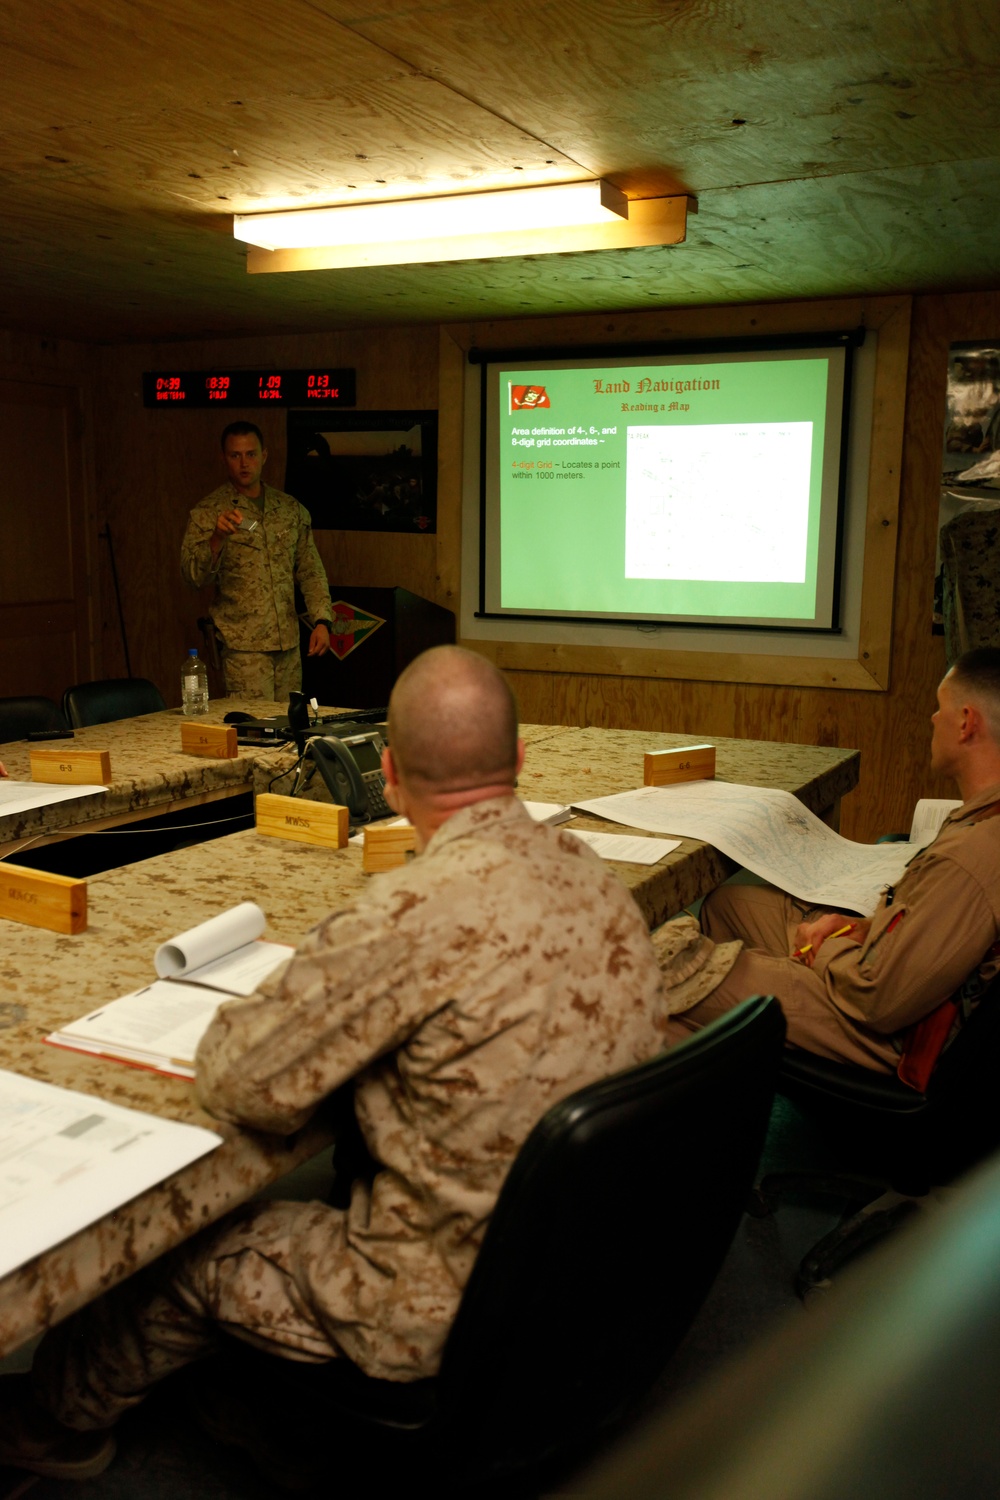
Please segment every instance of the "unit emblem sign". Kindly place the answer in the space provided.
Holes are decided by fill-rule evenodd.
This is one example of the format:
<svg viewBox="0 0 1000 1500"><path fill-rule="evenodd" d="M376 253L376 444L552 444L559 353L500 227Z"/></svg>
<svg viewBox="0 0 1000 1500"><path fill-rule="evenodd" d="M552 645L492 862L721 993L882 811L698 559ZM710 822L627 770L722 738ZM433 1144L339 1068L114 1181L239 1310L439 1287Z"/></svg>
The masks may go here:
<svg viewBox="0 0 1000 1500"><path fill-rule="evenodd" d="M542 408L550 408L551 404L545 385L515 385L508 382L509 400L509 414L522 410L530 410Z"/></svg>
<svg viewBox="0 0 1000 1500"><path fill-rule="evenodd" d="M367 640L386 621L344 601L337 601L332 604L333 627L330 633L330 649L342 661Z"/></svg>

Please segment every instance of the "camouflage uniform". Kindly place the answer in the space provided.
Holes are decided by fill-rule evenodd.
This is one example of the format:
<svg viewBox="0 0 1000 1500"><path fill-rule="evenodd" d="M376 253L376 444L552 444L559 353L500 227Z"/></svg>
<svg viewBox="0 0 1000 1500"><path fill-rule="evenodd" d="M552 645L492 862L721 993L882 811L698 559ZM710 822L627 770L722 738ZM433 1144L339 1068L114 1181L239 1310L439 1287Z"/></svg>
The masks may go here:
<svg viewBox="0 0 1000 1500"><path fill-rule="evenodd" d="M724 885L707 899L702 909L702 925L711 939L743 939L746 946L721 984L707 999L670 1021L670 1038L678 1041L754 992L776 994L786 1017L789 1043L817 1054L882 1071L896 1071L906 1030L926 1017L978 969L984 982L997 971L1000 961L990 950L1000 934L1000 816L995 816L1000 787L992 787L949 814L935 842L914 856L889 901L881 900L864 943L848 935L822 942L812 969L791 959L794 930L811 909L768 885Z"/></svg>
<svg viewBox="0 0 1000 1500"><path fill-rule="evenodd" d="M35 1363L38 1397L67 1424L82 1428L106 1426L164 1373L212 1349L214 1323L287 1357L318 1360L344 1354L373 1376L404 1381L433 1374L504 1178L524 1138L550 1105L586 1084L651 1057L661 1047L666 1021L659 970L641 914L623 885L570 833L534 824L516 798L484 800L451 816L412 864L375 878L360 901L325 919L307 936L286 970L255 997L224 1003L198 1050L198 1091L215 1115L283 1134L301 1127L321 1099L353 1077L355 1115L378 1169L372 1182L355 1181L346 1211L318 1203L252 1205L73 1317L43 1341Z"/></svg>
<svg viewBox="0 0 1000 1500"><path fill-rule="evenodd" d="M330 594L323 566L313 541L309 513L291 496L262 483L259 500L247 499L227 481L192 510L181 549L181 576L196 589L213 582L217 588L211 615L223 643L223 662L228 693L280 702L301 685L298 618L295 611L294 588L300 586L310 620L331 618ZM209 542L219 515L237 507L246 520L259 522L255 530L228 534L214 560Z"/></svg>

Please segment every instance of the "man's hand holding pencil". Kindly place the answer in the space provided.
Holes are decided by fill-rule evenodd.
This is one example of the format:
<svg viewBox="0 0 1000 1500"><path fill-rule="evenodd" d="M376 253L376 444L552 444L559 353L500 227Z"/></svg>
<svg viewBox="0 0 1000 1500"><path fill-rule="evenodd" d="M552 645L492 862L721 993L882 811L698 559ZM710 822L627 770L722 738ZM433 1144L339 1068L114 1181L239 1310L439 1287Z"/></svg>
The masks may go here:
<svg viewBox="0 0 1000 1500"><path fill-rule="evenodd" d="M850 934L862 942L870 925L870 921L835 912L826 912L814 920L801 923L796 930L791 957L809 967L813 966L817 951L825 940Z"/></svg>

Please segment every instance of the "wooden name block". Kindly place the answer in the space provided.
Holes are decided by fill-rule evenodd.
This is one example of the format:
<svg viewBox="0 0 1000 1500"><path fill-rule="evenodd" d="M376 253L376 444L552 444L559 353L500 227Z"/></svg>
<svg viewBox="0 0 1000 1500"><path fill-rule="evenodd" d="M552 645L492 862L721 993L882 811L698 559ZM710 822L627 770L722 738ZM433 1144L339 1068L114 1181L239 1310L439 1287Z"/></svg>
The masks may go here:
<svg viewBox="0 0 1000 1500"><path fill-rule="evenodd" d="M87 883L83 880L39 871L0 861L0 917L72 936L85 931L87 926Z"/></svg>
<svg viewBox="0 0 1000 1500"><path fill-rule="evenodd" d="M203 724L193 721L183 721L181 725L181 751L204 758L236 758L239 754L236 725L215 725Z"/></svg>
<svg viewBox="0 0 1000 1500"><path fill-rule="evenodd" d="M415 850L416 831L410 824L393 826L368 826L364 830L362 868L365 873L376 873L385 871L405 864L409 853Z"/></svg>
<svg viewBox="0 0 1000 1500"><path fill-rule="evenodd" d="M110 751L104 750L71 748L64 749L31 749L30 754L30 767L32 779L37 782L65 784L106 785L111 781Z"/></svg>
<svg viewBox="0 0 1000 1500"><path fill-rule="evenodd" d="M698 744L672 749L644 753L644 784L655 786L667 785L703 779L714 779L716 767L716 747L708 744Z"/></svg>
<svg viewBox="0 0 1000 1500"><path fill-rule="evenodd" d="M349 811L345 806L304 800L276 794L265 793L257 796L255 802L257 832L269 836L283 838L316 846L342 848L347 845L349 834Z"/></svg>

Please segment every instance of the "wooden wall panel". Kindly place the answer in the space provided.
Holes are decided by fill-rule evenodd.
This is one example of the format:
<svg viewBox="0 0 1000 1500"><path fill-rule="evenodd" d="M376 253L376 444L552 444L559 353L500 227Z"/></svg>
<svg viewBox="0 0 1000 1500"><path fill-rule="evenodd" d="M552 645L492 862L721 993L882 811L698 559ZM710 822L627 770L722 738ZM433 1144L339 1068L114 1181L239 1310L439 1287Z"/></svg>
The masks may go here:
<svg viewBox="0 0 1000 1500"><path fill-rule="evenodd" d="M330 582L359 586L386 587L404 586L416 593L432 599L436 598L436 552L435 537L403 534L323 531L315 533L316 543Z"/></svg>
<svg viewBox="0 0 1000 1500"><path fill-rule="evenodd" d="M67 407L62 388L0 380L0 442L4 455L5 482L11 493L30 499L30 503L13 506L3 525L3 544L0 548L0 597L5 605L70 598L73 592L72 530L78 519L67 493L67 427L78 424L77 412Z"/></svg>
<svg viewBox="0 0 1000 1500"><path fill-rule="evenodd" d="M88 673L81 673L75 637L72 631L65 634L50 630L25 635L8 633L0 617L0 655L4 659L0 676L0 696L45 696L60 702L62 691Z"/></svg>
<svg viewBox="0 0 1000 1500"><path fill-rule="evenodd" d="M94 492L89 429L90 405L90 355L85 346L0 330L0 442L4 455L4 495L0 523L0 695L40 694L58 699L73 682L94 676Z"/></svg>

